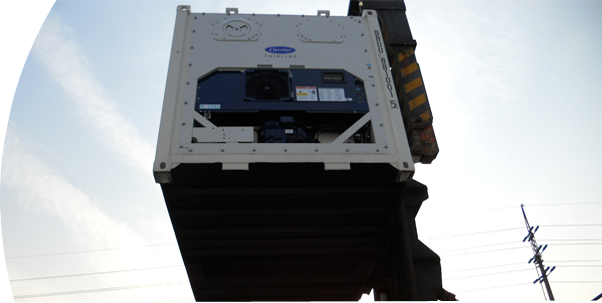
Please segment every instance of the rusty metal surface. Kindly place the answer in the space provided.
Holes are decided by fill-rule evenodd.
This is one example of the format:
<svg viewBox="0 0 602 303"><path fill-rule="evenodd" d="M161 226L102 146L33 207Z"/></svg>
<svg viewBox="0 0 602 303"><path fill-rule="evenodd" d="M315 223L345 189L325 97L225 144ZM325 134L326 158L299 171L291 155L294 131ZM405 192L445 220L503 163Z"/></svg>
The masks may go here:
<svg viewBox="0 0 602 303"><path fill-rule="evenodd" d="M410 135L410 148L413 155L421 155L421 163L429 164L435 159L439 151L432 124L423 129L415 129L411 130Z"/></svg>

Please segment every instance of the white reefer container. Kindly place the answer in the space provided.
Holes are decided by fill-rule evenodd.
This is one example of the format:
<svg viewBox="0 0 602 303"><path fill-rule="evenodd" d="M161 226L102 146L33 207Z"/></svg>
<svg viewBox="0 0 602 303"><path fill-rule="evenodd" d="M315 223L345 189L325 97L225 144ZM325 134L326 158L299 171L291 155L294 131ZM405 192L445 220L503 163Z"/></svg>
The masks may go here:
<svg viewBox="0 0 602 303"><path fill-rule="evenodd" d="M316 16L242 14L236 9L227 9L225 14L205 13L192 13L190 6L178 6L154 168L156 183L172 183L171 171L179 165L220 163L223 170L246 171L251 163L323 163L324 170L349 170L354 163L371 164L389 164L398 171L396 182L411 179L414 168L381 30L374 10L364 10L362 16L330 16L328 11L319 11Z"/></svg>

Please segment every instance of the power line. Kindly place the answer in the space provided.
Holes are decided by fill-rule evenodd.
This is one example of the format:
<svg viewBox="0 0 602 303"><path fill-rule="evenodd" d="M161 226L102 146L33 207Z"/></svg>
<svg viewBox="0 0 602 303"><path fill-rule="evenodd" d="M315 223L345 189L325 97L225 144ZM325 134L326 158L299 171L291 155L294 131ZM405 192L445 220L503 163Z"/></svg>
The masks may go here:
<svg viewBox="0 0 602 303"><path fill-rule="evenodd" d="M511 244L516 244L520 242L518 241L510 241L512 242L508 242L493 244L485 245L462 248L452 249L451 250L439 251L437 252L442 253L452 251L462 250L478 248L494 246L497 246Z"/></svg>
<svg viewBox="0 0 602 303"><path fill-rule="evenodd" d="M16 259L23 258L38 257L58 255L73 254L83 253L96 252L116 250L129 249L160 246L173 245L178 243L173 242L175 243L169 243L157 244L138 246L127 247L113 248L100 249L92 250L77 251L67 252L52 253L32 255L19 256L5 257L5 259Z"/></svg>
<svg viewBox="0 0 602 303"><path fill-rule="evenodd" d="M428 240L445 238L458 237L474 235L491 233L509 231L523 229L525 228L521 227L516 227L514 228L502 229L494 230L479 232L463 234L451 235L438 237L428 238L427 238L423 240Z"/></svg>
<svg viewBox="0 0 602 303"><path fill-rule="evenodd" d="M476 289L472 290L460 291L455 291L455 293L459 293L477 291L486 290L490 289L501 288L517 286L524 285L529 285L533 283L518 283L520 284L515 284L499 286L486 288Z"/></svg>
<svg viewBox="0 0 602 303"><path fill-rule="evenodd" d="M448 255L444 255L441 257L450 257L464 255L481 253L485 253L501 251L507 250L522 249L529 248L525 246L521 246L523 247L518 247L506 248L491 250L484 251L470 252L458 254Z"/></svg>
<svg viewBox="0 0 602 303"><path fill-rule="evenodd" d="M509 266L516 265L525 264L525 262L518 262L520 263L516 263L497 265L489 266L474 268L458 270L442 272L445 273L450 273L455 272L468 271L481 269L497 267Z"/></svg>
<svg viewBox="0 0 602 303"><path fill-rule="evenodd" d="M508 273L515 272L531 270L533 269L529 268L527 269L523 269L515 270L500 272L490 273L478 275L468 276L462 277L448 278L444 280L449 280L460 279L478 277L492 275Z"/></svg>
<svg viewBox="0 0 602 303"><path fill-rule="evenodd" d="M518 265L523 265L527 263L525 262L519 262L517 263L513 263L497 265L480 267L465 269L446 271L442 272L443 274L459 272L467 271L471 271L483 269L493 268L498 267L502 267ZM559 265L558 267L562 268L573 267L602 267L602 265L600 264L591 264L587 265ZM559 262L563 262L561 261L550 261L554 263ZM583 260L586 261L596 261L594 260Z"/></svg>
<svg viewBox="0 0 602 303"><path fill-rule="evenodd" d="M113 291L138 288L155 287L174 285L189 283L189 281L179 281L175 282L168 282L151 284L147 284L126 286L106 288L102 288L82 290L71 291L50 293L38 294L27 295L15 296L12 298L17 299L44 297L55 296L76 294L98 292L109 291Z"/></svg>
<svg viewBox="0 0 602 303"><path fill-rule="evenodd" d="M526 204L523 206L528 207L539 207L556 206L577 205L599 204L602 204L602 202L583 202L579 203L558 203L554 204L550 203L546 204ZM506 207L493 208L485 209L476 209L467 213L475 213L493 211L503 210L510 209L514 209L517 207L515 206L510 206Z"/></svg>
<svg viewBox="0 0 602 303"><path fill-rule="evenodd" d="M523 206L528 207L536 207L555 206L559 206L574 205L578 205L597 204L602 204L602 202L583 202L579 203L566 203L548 204L526 204Z"/></svg>
<svg viewBox="0 0 602 303"><path fill-rule="evenodd" d="M602 241L602 238L596 238L592 239L542 239L539 241L544 241L548 242L553 241Z"/></svg>
<svg viewBox="0 0 602 303"><path fill-rule="evenodd" d="M556 224L546 225L542 224L541 227L585 227L598 226L602 226L602 224Z"/></svg>
<svg viewBox="0 0 602 303"><path fill-rule="evenodd" d="M573 267L602 267L602 265L561 265L560 268Z"/></svg>
<svg viewBox="0 0 602 303"><path fill-rule="evenodd" d="M598 243L556 243L552 245L557 246L565 246L570 245L568 246L579 245L602 245L602 242Z"/></svg>
<svg viewBox="0 0 602 303"><path fill-rule="evenodd" d="M601 281L551 281L554 283L602 283L602 279Z"/></svg>
<svg viewBox="0 0 602 303"><path fill-rule="evenodd" d="M602 259L598 259L596 260L550 260L549 262L557 263L560 262L602 262Z"/></svg>
<svg viewBox="0 0 602 303"><path fill-rule="evenodd" d="M451 235L436 237L426 238L422 240L429 240L449 238L475 235L491 233L508 231L517 230L523 229L523 227L514 227L516 228L512 228L493 230L478 232L462 234ZM602 224L552 224L548 225L539 225L542 227L591 227L602 226Z"/></svg>
<svg viewBox="0 0 602 303"><path fill-rule="evenodd" d="M55 276L41 277L33 278L17 279L9 280L9 282L27 281L32 280L51 279L55 278L74 277L79 276L94 275L103 274L116 273L123 272L138 271L156 269L164 268L177 267L181 267L184 265L172 265L168 266L155 267L145 268L134 269L124 270L109 271L101 272L87 273L77 274L65 275Z"/></svg>

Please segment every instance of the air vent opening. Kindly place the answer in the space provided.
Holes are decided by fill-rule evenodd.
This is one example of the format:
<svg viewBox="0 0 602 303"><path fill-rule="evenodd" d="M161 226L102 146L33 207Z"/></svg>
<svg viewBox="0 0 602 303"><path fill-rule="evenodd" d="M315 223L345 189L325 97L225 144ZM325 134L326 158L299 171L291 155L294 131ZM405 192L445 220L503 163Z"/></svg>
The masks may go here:
<svg viewBox="0 0 602 303"><path fill-rule="evenodd" d="M273 70L250 70L245 73L245 101L291 101L289 74L287 71Z"/></svg>

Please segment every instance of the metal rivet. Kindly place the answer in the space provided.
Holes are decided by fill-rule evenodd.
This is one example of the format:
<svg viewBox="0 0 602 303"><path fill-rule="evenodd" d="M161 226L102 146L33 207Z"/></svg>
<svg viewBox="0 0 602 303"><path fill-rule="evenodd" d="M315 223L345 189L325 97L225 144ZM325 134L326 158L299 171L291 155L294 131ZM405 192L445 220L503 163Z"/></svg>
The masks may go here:
<svg viewBox="0 0 602 303"><path fill-rule="evenodd" d="M221 152L224 152L224 149L222 147Z"/></svg>
<svg viewBox="0 0 602 303"><path fill-rule="evenodd" d="M287 152L287 149L285 147L284 152Z"/></svg>
<svg viewBox="0 0 602 303"><path fill-rule="evenodd" d="M252 151L255 152L256 152L256 148L253 148Z"/></svg>
<svg viewBox="0 0 602 303"><path fill-rule="evenodd" d="M409 166L407 162L403 162L403 164L404 168L408 168Z"/></svg>
<svg viewBox="0 0 602 303"><path fill-rule="evenodd" d="M194 49L193 45L192 47L191 45L191 49Z"/></svg>
<svg viewBox="0 0 602 303"><path fill-rule="evenodd" d="M186 84L189 85L191 83L187 81Z"/></svg>
<svg viewBox="0 0 602 303"><path fill-rule="evenodd" d="M376 149L376 152L379 152L379 149Z"/></svg>
<svg viewBox="0 0 602 303"><path fill-rule="evenodd" d="M205 15L205 12L203 12L202 15Z"/></svg>
<svg viewBox="0 0 602 303"><path fill-rule="evenodd" d="M346 149L346 152L349 152L349 149Z"/></svg>
<svg viewBox="0 0 602 303"><path fill-rule="evenodd" d="M182 125L185 125L185 122L182 122Z"/></svg>
<svg viewBox="0 0 602 303"><path fill-rule="evenodd" d="M197 19L196 15L194 18L195 19Z"/></svg>
<svg viewBox="0 0 602 303"><path fill-rule="evenodd" d="M320 150L316 148L315 151L318 152Z"/></svg>
<svg viewBox="0 0 602 303"><path fill-rule="evenodd" d="M178 146L181 148L183 148L183 145Z"/></svg>
<svg viewBox="0 0 602 303"><path fill-rule="evenodd" d="M166 167L166 163L165 162L161 162L160 164L160 168L163 169Z"/></svg>
<svg viewBox="0 0 602 303"><path fill-rule="evenodd" d="M192 66L191 62L190 64L189 62L189 66Z"/></svg>
<svg viewBox="0 0 602 303"><path fill-rule="evenodd" d="M194 30L191 32L195 33L197 31ZM363 34L362 33L362 35L363 35Z"/></svg>
<svg viewBox="0 0 602 303"><path fill-rule="evenodd" d="M383 125L383 123L380 123L381 128Z"/></svg>
<svg viewBox="0 0 602 303"><path fill-rule="evenodd" d="M383 146L386 148L388 148L388 145Z"/></svg>
<svg viewBox="0 0 602 303"><path fill-rule="evenodd" d="M361 36L364 36L364 33L362 33Z"/></svg>
<svg viewBox="0 0 602 303"><path fill-rule="evenodd" d="M193 151L192 148L189 148L189 152L192 152Z"/></svg>
<svg viewBox="0 0 602 303"><path fill-rule="evenodd" d="M379 103L374 104L377 106L379 106Z"/></svg>
<svg viewBox="0 0 602 303"><path fill-rule="evenodd" d="M185 100L184 104L188 104L187 100L186 102Z"/></svg>
<svg viewBox="0 0 602 303"><path fill-rule="evenodd" d="M375 84L372 84L372 87L375 87Z"/></svg>
<svg viewBox="0 0 602 303"><path fill-rule="evenodd" d="M367 52L369 50L365 49L364 52Z"/></svg>
<svg viewBox="0 0 602 303"><path fill-rule="evenodd" d="M370 15L372 15L372 11L370 11L366 12Z"/></svg>
<svg viewBox="0 0 602 303"><path fill-rule="evenodd" d="M371 69L371 66L368 66L368 69Z"/></svg>

